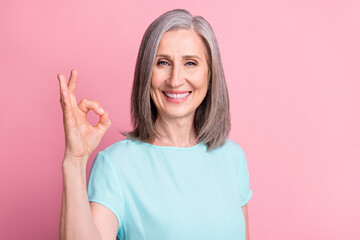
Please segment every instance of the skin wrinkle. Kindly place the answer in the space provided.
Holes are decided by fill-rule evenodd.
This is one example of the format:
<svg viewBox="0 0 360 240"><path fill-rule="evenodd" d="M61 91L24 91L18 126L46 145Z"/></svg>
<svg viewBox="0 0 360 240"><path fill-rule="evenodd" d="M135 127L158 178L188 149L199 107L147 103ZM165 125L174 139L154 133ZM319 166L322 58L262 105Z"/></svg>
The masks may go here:
<svg viewBox="0 0 360 240"><path fill-rule="evenodd" d="M206 59L205 46L202 39L195 31L182 29L175 31L170 31L165 33L159 44L157 55L152 75L150 94L158 112L158 117L155 123L155 127L159 133L152 144L159 145L167 145L185 147L196 145L196 134L193 124L196 110L205 97L208 87L208 67ZM172 103L167 100L162 92L167 90L182 91L191 91L191 93L183 103Z"/></svg>

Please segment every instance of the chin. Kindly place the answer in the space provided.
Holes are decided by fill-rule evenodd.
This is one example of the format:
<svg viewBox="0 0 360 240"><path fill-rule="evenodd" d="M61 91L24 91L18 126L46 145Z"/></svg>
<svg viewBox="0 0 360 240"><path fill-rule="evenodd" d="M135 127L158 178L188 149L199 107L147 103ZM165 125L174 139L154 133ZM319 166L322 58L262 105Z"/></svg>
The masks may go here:
<svg viewBox="0 0 360 240"><path fill-rule="evenodd" d="M168 118L186 118L190 116L194 115L195 112L185 112L173 111L171 112L166 112L165 114L161 114L164 116Z"/></svg>

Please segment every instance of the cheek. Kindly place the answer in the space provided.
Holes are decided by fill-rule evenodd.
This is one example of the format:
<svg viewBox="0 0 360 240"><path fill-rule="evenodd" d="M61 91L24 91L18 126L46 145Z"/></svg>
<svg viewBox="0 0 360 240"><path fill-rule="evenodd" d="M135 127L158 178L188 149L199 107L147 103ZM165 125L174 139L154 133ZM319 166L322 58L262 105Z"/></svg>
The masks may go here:
<svg viewBox="0 0 360 240"><path fill-rule="evenodd" d="M153 101L155 104L156 106L158 102L159 102L161 98L161 94L162 94L159 88L161 87L162 83L161 78L159 78L159 74L155 72L154 71L151 79L150 92L150 96Z"/></svg>
<svg viewBox="0 0 360 240"><path fill-rule="evenodd" d="M151 88L156 88L154 87L158 85L157 81L158 77L157 79L157 75L154 71L152 74L151 83Z"/></svg>
<svg viewBox="0 0 360 240"><path fill-rule="evenodd" d="M162 84L164 77L165 77L163 72L157 70L153 70L152 75L151 81L151 85L154 89L159 88Z"/></svg>
<svg viewBox="0 0 360 240"><path fill-rule="evenodd" d="M194 79L195 81L194 82L195 88L201 90L199 89L204 90L206 91L208 87L208 75L206 71L206 73L202 72L202 73L197 74L195 78Z"/></svg>
<svg viewBox="0 0 360 240"><path fill-rule="evenodd" d="M157 102L157 99L159 99L159 94L161 94L161 92L157 89L159 88L155 87L152 85L150 88L150 95L151 99L155 102Z"/></svg>

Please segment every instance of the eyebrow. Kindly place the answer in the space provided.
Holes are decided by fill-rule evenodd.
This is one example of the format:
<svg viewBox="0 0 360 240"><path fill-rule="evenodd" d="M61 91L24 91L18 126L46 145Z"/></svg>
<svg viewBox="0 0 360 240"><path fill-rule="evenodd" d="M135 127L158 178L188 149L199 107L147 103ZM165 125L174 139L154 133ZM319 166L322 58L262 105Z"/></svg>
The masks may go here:
<svg viewBox="0 0 360 240"><path fill-rule="evenodd" d="M201 60L201 58L196 55L185 55L181 57L184 59L189 59L194 58L199 60L200 62ZM155 56L158 57L162 57L166 58L171 59L171 56L164 54L159 54Z"/></svg>

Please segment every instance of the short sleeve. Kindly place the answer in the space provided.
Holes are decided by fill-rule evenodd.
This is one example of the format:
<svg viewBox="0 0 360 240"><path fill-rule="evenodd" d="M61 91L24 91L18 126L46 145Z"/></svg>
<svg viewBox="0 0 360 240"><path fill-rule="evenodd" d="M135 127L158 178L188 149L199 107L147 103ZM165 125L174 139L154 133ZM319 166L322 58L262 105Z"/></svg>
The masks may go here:
<svg viewBox="0 0 360 240"><path fill-rule="evenodd" d="M116 216L119 221L119 230L123 221L123 211L124 213L123 205L124 207L123 196L120 184L117 173L115 171L110 161L104 152L100 151L97 154L92 164L89 176L88 184L87 189L88 197L89 201L100 203L112 211Z"/></svg>
<svg viewBox="0 0 360 240"><path fill-rule="evenodd" d="M250 187L249 174L247 162L245 155L243 150L241 148L240 160L240 164L239 177L240 185L241 203L241 207L245 205L249 201L251 197L253 192L251 188Z"/></svg>

